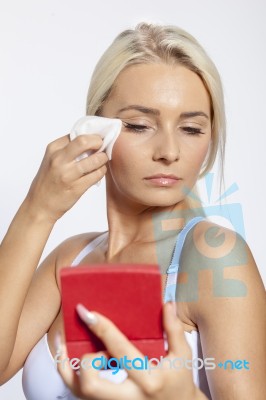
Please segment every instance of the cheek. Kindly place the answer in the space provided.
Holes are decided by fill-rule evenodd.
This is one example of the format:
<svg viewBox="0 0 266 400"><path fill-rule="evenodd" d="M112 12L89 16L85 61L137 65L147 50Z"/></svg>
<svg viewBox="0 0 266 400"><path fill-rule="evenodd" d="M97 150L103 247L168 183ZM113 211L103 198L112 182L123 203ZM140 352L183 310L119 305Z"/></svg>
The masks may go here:
<svg viewBox="0 0 266 400"><path fill-rule="evenodd" d="M211 140L206 137L206 138L207 139L200 143L196 143L194 148L193 155L192 159L193 159L195 164L200 165L203 163L208 153L209 148L211 143Z"/></svg>
<svg viewBox="0 0 266 400"><path fill-rule="evenodd" d="M208 150L209 146L208 144L206 145L199 149L199 150L195 158L195 159L199 166L201 166L203 163L205 159L207 154L208 154Z"/></svg>
<svg viewBox="0 0 266 400"><path fill-rule="evenodd" d="M130 141L125 136L121 134L116 141L113 147L112 154L112 159L110 165L112 173L117 176L120 175L127 175L130 173L134 174L141 163L141 156L140 151L141 151L140 147L130 143Z"/></svg>
<svg viewBox="0 0 266 400"><path fill-rule="evenodd" d="M186 168L186 174L190 175L192 179L197 179L200 172L203 164L208 154L208 150L210 146L210 141L206 141L206 142L196 146L193 150L189 151L187 153L185 157L185 158L184 168Z"/></svg>
<svg viewBox="0 0 266 400"><path fill-rule="evenodd" d="M112 165L113 167L118 166L124 167L126 160L128 156L129 150L128 146L127 146L123 137L121 133L120 135L117 139L113 147L112 156Z"/></svg>

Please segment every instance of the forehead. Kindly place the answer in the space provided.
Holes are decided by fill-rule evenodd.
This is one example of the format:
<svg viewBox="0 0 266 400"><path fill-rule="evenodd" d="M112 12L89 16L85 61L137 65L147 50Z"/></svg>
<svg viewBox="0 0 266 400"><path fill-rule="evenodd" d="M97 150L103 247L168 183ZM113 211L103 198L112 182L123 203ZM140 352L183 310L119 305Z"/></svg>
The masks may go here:
<svg viewBox="0 0 266 400"><path fill-rule="evenodd" d="M158 64L143 64L133 65L126 68L121 72L115 82L107 102L110 100L119 106L122 106L139 103L159 108L163 107L174 108L181 107L203 109L208 112L210 108L210 100L209 95L201 79L196 73L181 65L169 65L162 63Z"/></svg>

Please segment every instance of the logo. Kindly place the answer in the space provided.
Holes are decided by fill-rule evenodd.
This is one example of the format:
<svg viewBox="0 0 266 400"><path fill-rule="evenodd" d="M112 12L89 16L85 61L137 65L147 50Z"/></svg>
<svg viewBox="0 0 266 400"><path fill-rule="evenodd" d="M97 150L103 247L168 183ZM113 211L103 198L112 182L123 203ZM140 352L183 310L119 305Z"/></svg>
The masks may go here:
<svg viewBox="0 0 266 400"><path fill-rule="evenodd" d="M213 286L213 297L245 297L247 294L247 289L245 284L241 280L225 278L224 273L225 268L232 269L241 266L245 268L247 257L243 217L242 208L240 203L230 203L228 204L224 202L227 197L237 191L238 187L236 183L232 184L212 205L210 201L214 177L214 173L208 173L205 178L205 186L208 199L207 202L201 202L199 198L188 189L184 189L185 194L192 199L202 203L201 207L184 210L176 210L172 212L158 212L153 214L153 221L157 258L162 271L165 270L166 260L169 260L170 249L178 245L179 237L187 221L191 220L194 216L201 216L210 220L217 218L227 223L223 225L229 225L233 234L229 235L225 235L225 230L218 225L210 227L206 230L203 236L199 236L197 240L194 240L194 233L197 232L197 225L191 229L192 233L192 239L189 243L189 250L184 248L185 253L190 255L186 257L185 271L186 279L177 282L177 289L175 295L176 279L173 279L172 288L168 288L172 301L179 301L190 302L198 300L198 275L201 270L208 270L212 271ZM172 260L171 266L167 272L176 271L182 272L182 268L178 264L177 260ZM164 243L172 244L168 247ZM175 234L170 234L170 231Z"/></svg>
<svg viewBox="0 0 266 400"><path fill-rule="evenodd" d="M65 364L68 363L71 369L76 370L82 368L86 370L90 369L94 369L99 371L104 370L112 370L112 375L116 375L121 369L130 370L146 370L150 372L157 369L169 369L180 370L184 368L191 370L200 370L203 368L206 370L212 370L218 367L225 370L229 369L234 370L239 370L244 369L249 370L249 362L245 360L238 360L234 361L230 359L226 360L223 364L222 362L215 363L215 358L206 358L202 359L198 357L191 359L186 359L179 357L174 358L160 357L160 359L154 358L149 359L147 356L130 359L126 355L118 359L118 358L113 357L109 359L103 356L93 358L85 357L81 360L77 358L68 359L70 358L61 359L61 352L59 351L54 358L55 364L62 364L63 369L65 368Z"/></svg>

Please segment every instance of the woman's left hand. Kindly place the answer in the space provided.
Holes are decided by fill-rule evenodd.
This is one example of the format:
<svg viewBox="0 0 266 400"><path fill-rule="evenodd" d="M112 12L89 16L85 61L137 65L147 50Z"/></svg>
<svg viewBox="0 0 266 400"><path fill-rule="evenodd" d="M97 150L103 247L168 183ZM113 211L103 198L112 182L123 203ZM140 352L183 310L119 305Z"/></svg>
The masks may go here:
<svg viewBox="0 0 266 400"><path fill-rule="evenodd" d="M114 383L100 377L98 370L91 368L87 369L81 367L78 374L74 371L68 363L62 363L58 362L58 369L65 383L70 389L76 397L86 400L149 400L153 399L160 400L173 400L180 399L184 400L207 399L203 393L195 386L193 381L192 370L184 367L177 370L169 367L167 362L164 368L153 366L155 368L138 370L136 369L127 369L128 378L121 383ZM86 323L88 327L105 345L108 353L119 360L126 355L128 359L132 360L138 358L144 359L144 356L111 321L102 315L95 312L91 313L82 306L78 305L77 309L82 320ZM168 353L166 357L171 360L177 358L185 360L192 359L192 355L191 350L186 340L182 324L176 315L175 308L175 304L168 302L163 307L163 325L167 336L168 346ZM85 358L87 360L102 356L103 353L85 354L80 362ZM61 348L60 350L62 359L67 358L65 343L61 343Z"/></svg>

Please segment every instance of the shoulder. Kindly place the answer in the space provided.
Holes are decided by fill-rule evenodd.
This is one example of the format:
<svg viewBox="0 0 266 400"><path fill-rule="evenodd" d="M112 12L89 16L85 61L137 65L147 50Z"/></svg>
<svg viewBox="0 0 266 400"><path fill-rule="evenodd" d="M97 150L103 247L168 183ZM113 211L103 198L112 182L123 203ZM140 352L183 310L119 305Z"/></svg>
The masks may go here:
<svg viewBox="0 0 266 400"><path fill-rule="evenodd" d="M80 251L88 244L101 234L101 232L92 232L90 233L86 233L80 234L67 238L51 251L41 263L35 273L34 277L37 279L41 278L48 282L49 282L54 286L54 282L58 283L58 274L61 268L65 266L70 266L73 261ZM54 287L58 287L57 283Z"/></svg>
<svg viewBox="0 0 266 400"><path fill-rule="evenodd" d="M180 273L178 289L178 301L186 301L189 303L188 308L190 316L198 325L201 320L212 320L219 309L219 314L226 313L236 307L245 307L247 311L252 311L252 307L265 304L265 291L264 286L252 253L244 238L238 233L232 230L206 220L199 223L191 230L185 242L180 259Z"/></svg>
<svg viewBox="0 0 266 400"><path fill-rule="evenodd" d="M216 260L221 260L221 258L230 255L228 254L235 255L238 250L243 250L243 246L250 253L248 246L243 237L238 233L232 230L208 220L203 220L196 224L189 233L185 243L183 252L187 258L191 252L191 246L196 251L198 256L205 260L209 259L213 261ZM185 251L189 248L189 252Z"/></svg>
<svg viewBox="0 0 266 400"><path fill-rule="evenodd" d="M245 240L240 234L211 222L203 221L197 225L187 238L182 255L180 268L184 275L178 287L177 301L183 301L190 319L194 322L200 332L203 354L213 357L218 361L231 360L247 360L251 367L246 376L247 371L228 371L234 374L235 383L237 390L231 385L231 374L223 370L207 371L208 379L214 393L222 397L238 394L241 399L244 392L248 399L254 393L258 394L260 389L265 387L265 381L266 361L262 354L262 350L265 346L266 316L266 299L264 286L251 251ZM246 387L244 381L249 382Z"/></svg>
<svg viewBox="0 0 266 400"><path fill-rule="evenodd" d="M197 273L203 270L221 271L221 269L248 266L255 268L255 262L251 250L243 237L238 233L232 230L208 220L204 220L195 225L188 234L181 253L181 265L183 265L187 272L192 271ZM248 267L244 270L247 271Z"/></svg>
<svg viewBox="0 0 266 400"><path fill-rule="evenodd" d="M103 233L101 232L92 232L88 233L84 233L73 236L68 238L61 243L56 249L56 269L57 273L63 266L70 266L73 261L80 251L84 248L95 239Z"/></svg>

